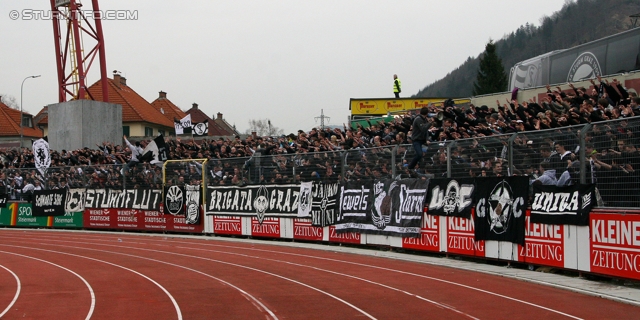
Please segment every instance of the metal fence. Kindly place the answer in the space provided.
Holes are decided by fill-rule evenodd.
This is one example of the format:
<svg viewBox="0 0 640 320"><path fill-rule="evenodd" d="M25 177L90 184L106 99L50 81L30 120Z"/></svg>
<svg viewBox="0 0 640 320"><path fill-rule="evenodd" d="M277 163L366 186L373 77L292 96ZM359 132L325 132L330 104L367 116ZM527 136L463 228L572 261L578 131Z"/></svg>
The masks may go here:
<svg viewBox="0 0 640 320"><path fill-rule="evenodd" d="M411 145L396 145L373 148L364 148L327 152L263 155L260 150L251 157L215 159L203 162L184 160L167 164L166 181L173 184L202 183L203 176L205 185L238 185L296 183L307 181L320 181L331 182L373 179L419 177L440 177L461 178L465 177L525 175L532 180L540 175L540 162L550 162L559 179L563 174L568 183L595 183L601 196L599 204L605 207L639 208L640 201L640 117L583 125L451 141L431 142L423 147L424 155L416 170L409 170L407 166L415 154ZM48 169L44 177L34 168L6 169L0 171L0 187L4 187L11 200L24 200L28 193L23 190L65 188L163 188L162 166L140 164L132 167L117 165L54 167Z"/></svg>

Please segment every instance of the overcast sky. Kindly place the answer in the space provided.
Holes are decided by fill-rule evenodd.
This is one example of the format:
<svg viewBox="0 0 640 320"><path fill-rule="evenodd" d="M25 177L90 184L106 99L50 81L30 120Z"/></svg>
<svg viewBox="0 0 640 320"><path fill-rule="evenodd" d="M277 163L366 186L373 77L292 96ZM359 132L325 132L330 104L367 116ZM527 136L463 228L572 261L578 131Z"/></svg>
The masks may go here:
<svg viewBox="0 0 640 320"><path fill-rule="evenodd" d="M100 10L137 10L137 20L103 20L109 78L113 70L121 70L129 86L150 102L156 99L160 90L166 91L169 99L185 111L195 102L209 116L221 112L226 120L243 132L248 129L250 119L271 119L272 124L289 133L318 126L321 109L330 119L327 123L340 125L347 121L349 98L371 98L392 97L392 75L397 73L403 84L402 96L409 96L446 75L464 62L468 57L480 55L489 39L497 40L528 22L539 26L540 19L561 9L566 0L540 0L535 2L520 0L454 0L442 1L420 0L309 0L248 1L192 0L188 1L110 0L100 2ZM10 19L11 10L50 10L50 0L0 0L0 94L12 95L20 104L21 84L26 76L41 74L40 78L26 80L23 92L24 110L35 115L43 106L57 102L55 55L52 22L47 20ZM91 85L98 79L99 70L94 66L88 80ZM82 0L86 7L91 8L91 0Z"/></svg>

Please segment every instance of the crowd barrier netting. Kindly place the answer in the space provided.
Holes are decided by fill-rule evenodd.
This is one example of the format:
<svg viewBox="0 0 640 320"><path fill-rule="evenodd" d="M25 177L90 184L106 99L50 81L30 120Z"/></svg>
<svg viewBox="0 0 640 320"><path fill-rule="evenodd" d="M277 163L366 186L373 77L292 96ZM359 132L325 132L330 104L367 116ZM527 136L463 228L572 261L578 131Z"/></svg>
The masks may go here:
<svg viewBox="0 0 640 320"><path fill-rule="evenodd" d="M640 223L638 207L640 157L636 148L640 143L638 135L639 119L633 118L578 126L430 143L425 146L423 159L416 170L409 170L406 165L413 159L413 146L403 145L310 153L265 155L258 151L253 157L216 159L203 162L185 160L166 163L164 168L155 165L143 164L128 168L118 165L80 166L49 168L41 185L45 190L58 188L130 190L145 189L161 190L168 185L202 184L206 193L208 188L231 187L244 188L266 186L284 195L276 200L289 205L288 192L295 196L302 183L337 184L342 185L368 179L439 178L456 179L489 176L536 176L541 163L564 150L572 152L557 169L567 172L568 179L575 183L594 183L597 187L598 205L591 215L588 226L564 225L548 225L531 222L527 211L524 245L497 241L475 241L473 220L424 214L419 237L402 237L337 231L335 225L317 226L310 218L296 218L292 207L285 215L260 217L253 208L239 214L211 214L204 209L199 220L190 222L162 211L163 203L159 210L127 208L83 208L59 216L33 217L29 192L20 192L20 188L39 175L35 168L2 169L0 179L6 188L9 199L8 207L0 209L0 226L126 230L222 234L254 237L385 246L415 250L504 260L542 266L547 266L640 280L640 240L637 236ZM205 208L214 204L202 203Z"/></svg>

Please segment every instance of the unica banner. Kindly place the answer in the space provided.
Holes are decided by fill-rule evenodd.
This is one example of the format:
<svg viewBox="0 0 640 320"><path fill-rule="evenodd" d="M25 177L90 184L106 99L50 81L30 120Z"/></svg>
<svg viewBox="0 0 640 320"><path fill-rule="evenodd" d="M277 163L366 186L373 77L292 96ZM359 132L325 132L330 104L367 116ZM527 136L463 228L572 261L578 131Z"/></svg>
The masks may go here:
<svg viewBox="0 0 640 320"><path fill-rule="evenodd" d="M76 228L82 228L82 213L72 213L68 212L63 216L34 217L32 214L32 208L30 203L23 203L13 202L8 204L6 208L0 208L0 226L12 226L35 227L53 227Z"/></svg>
<svg viewBox="0 0 640 320"><path fill-rule="evenodd" d="M444 98L432 98L414 99L408 98L406 99L350 99L350 105L351 115L386 115L387 113L391 113L409 110L419 109L426 106L431 103L435 106L441 106L446 99ZM462 104L469 103L471 99L454 99L455 104Z"/></svg>

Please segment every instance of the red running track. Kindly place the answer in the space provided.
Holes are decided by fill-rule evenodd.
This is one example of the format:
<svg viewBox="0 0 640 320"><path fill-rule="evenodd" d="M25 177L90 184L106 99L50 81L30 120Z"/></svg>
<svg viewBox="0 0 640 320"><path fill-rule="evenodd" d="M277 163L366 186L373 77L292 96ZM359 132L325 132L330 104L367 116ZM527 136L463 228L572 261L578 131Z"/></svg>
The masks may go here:
<svg viewBox="0 0 640 320"><path fill-rule="evenodd" d="M0 229L0 319L198 319L222 318L227 319L441 319L623 319L635 317L640 308L604 299L508 278L419 263L296 247L269 245L207 237L187 238L116 233L108 234L30 230Z"/></svg>

